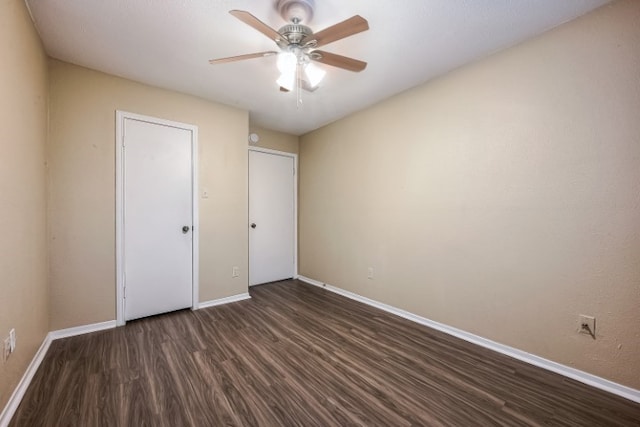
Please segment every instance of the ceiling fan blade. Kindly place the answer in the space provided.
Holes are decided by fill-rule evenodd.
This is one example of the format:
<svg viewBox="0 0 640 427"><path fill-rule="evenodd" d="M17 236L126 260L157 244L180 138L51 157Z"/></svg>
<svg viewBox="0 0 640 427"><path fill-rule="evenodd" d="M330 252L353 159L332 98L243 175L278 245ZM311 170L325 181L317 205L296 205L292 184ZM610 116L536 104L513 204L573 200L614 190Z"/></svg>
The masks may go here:
<svg viewBox="0 0 640 427"><path fill-rule="evenodd" d="M229 13L246 24L250 26L276 42L277 42L281 39L281 35L277 31L270 27L250 13L245 11L237 10L230 10Z"/></svg>
<svg viewBox="0 0 640 427"><path fill-rule="evenodd" d="M362 61L347 57L323 51L316 50L312 52L318 54L321 56L313 55L312 54L311 59L324 64L344 69L355 72L363 71L366 67L367 63Z"/></svg>
<svg viewBox="0 0 640 427"><path fill-rule="evenodd" d="M316 42L316 46L319 47L347 37L367 30L369 29L368 21L360 16L356 15L348 19L318 32L319 33L312 34L303 39L302 44L315 40Z"/></svg>
<svg viewBox="0 0 640 427"><path fill-rule="evenodd" d="M213 59L208 62L211 64L218 64L238 61L243 60L270 56L275 55L279 52L273 51L267 51L265 52L255 53L229 57L221 58L217 59Z"/></svg>

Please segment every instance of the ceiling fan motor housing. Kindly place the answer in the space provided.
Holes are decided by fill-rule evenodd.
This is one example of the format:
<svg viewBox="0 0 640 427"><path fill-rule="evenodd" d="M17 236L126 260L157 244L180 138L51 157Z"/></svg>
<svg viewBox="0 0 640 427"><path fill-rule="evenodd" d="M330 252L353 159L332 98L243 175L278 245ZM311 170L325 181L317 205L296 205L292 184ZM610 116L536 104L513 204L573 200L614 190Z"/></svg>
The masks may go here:
<svg viewBox="0 0 640 427"><path fill-rule="evenodd" d="M284 20L296 24L303 22L309 22L313 17L313 15L315 4L314 0L278 0L276 6L277 10Z"/></svg>
<svg viewBox="0 0 640 427"><path fill-rule="evenodd" d="M299 45L304 38L308 35L312 34L312 30L308 27L300 24L289 24L282 27L278 32L282 36L281 40L277 41L278 45L283 49L290 45Z"/></svg>

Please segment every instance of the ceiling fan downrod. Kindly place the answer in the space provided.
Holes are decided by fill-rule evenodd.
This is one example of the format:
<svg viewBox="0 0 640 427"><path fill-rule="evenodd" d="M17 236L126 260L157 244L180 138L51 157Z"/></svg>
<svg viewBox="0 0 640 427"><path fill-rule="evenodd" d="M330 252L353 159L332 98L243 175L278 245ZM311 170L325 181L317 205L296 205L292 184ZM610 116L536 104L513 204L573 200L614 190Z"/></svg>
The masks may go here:
<svg viewBox="0 0 640 427"><path fill-rule="evenodd" d="M282 37L277 43L281 49L286 50L287 46L294 45L304 48L311 48L315 47L312 40L305 43L302 42L314 32L308 26L301 24L309 22L312 19L315 5L314 0L278 0L276 7L282 18L290 23L280 28L278 32Z"/></svg>

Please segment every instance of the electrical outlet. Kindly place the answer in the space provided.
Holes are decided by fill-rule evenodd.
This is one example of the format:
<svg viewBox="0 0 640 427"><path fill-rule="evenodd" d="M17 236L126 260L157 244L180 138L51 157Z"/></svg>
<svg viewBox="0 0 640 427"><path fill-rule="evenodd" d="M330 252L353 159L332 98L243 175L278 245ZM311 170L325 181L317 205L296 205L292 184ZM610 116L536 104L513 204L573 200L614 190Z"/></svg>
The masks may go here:
<svg viewBox="0 0 640 427"><path fill-rule="evenodd" d="M4 340L3 345L3 361L6 361L9 357L11 353L11 342L9 337L8 337Z"/></svg>
<svg viewBox="0 0 640 427"><path fill-rule="evenodd" d="M239 267L235 266L232 269L232 277L234 278L239 277Z"/></svg>
<svg viewBox="0 0 640 427"><path fill-rule="evenodd" d="M596 321L595 317L581 314L580 313L579 318L578 333L585 334L589 335L595 339L596 327Z"/></svg>
<svg viewBox="0 0 640 427"><path fill-rule="evenodd" d="M10 348L12 354L15 350L16 344L16 333L14 328L13 327L10 331L9 337L10 343Z"/></svg>
<svg viewBox="0 0 640 427"><path fill-rule="evenodd" d="M370 268L369 266L367 274L367 278L372 280L374 277L374 270L371 266Z"/></svg>

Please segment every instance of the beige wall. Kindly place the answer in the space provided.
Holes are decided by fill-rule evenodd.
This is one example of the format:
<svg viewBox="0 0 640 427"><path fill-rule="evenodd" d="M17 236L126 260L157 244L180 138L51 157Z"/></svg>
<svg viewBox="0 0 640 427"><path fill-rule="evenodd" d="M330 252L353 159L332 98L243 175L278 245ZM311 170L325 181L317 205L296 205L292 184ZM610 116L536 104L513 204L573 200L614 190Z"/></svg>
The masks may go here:
<svg viewBox="0 0 640 427"><path fill-rule="evenodd" d="M23 1L19 0L0 1L0 157L0 279L0 340L7 338L10 328L15 328L17 337L17 349L5 363L0 355L0 412L4 406L47 333L49 325L46 246L45 188L46 180L45 158L47 127L47 71L46 58Z"/></svg>
<svg viewBox="0 0 640 427"><path fill-rule="evenodd" d="M640 388L640 197L640 1L627 0L613 4L514 48L504 51L300 138L300 274L632 387ZM597 316L597 340L576 333L579 313ZM367 280L367 267L374 267L374 280Z"/></svg>
<svg viewBox="0 0 640 427"><path fill-rule="evenodd" d="M260 138L258 143L254 146L270 149L297 154L299 153L299 140L298 136L271 130L252 125L250 127L250 132L258 134Z"/></svg>
<svg viewBox="0 0 640 427"><path fill-rule="evenodd" d="M200 302L247 292L247 151L248 113L193 97L148 86L58 61L50 60L50 196L48 212L50 224L51 326L53 330L115 319L115 191L115 109L197 125L199 129L199 187L208 191L210 197L200 200ZM240 266L240 278L231 278L232 266Z"/></svg>

